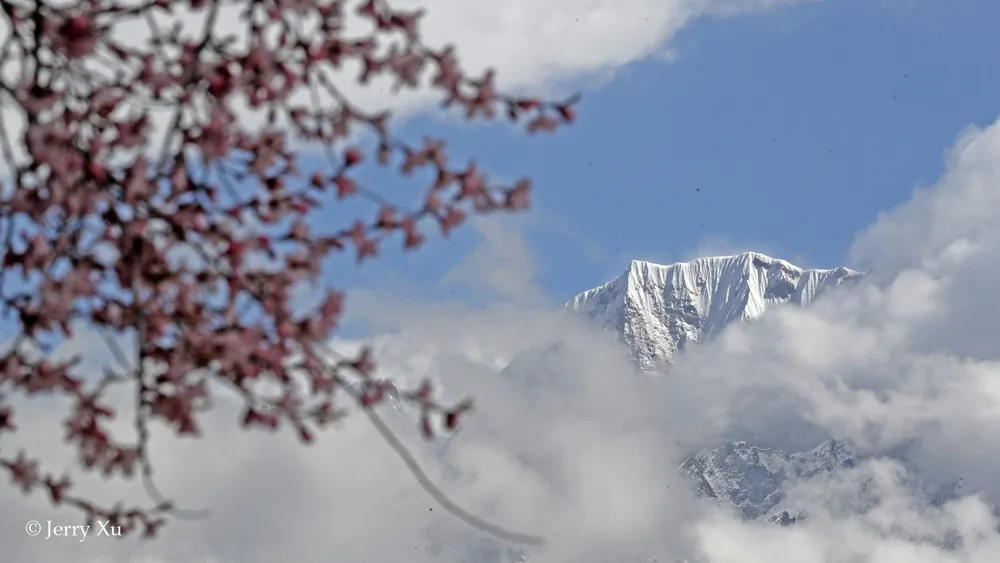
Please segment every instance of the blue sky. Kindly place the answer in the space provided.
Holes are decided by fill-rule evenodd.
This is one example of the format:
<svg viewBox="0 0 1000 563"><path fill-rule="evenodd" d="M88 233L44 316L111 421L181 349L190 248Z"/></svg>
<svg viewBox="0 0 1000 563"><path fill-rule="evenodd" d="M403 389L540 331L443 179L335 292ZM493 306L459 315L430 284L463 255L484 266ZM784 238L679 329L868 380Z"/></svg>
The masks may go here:
<svg viewBox="0 0 1000 563"><path fill-rule="evenodd" d="M839 266L856 232L873 221L877 214L905 200L914 188L931 184L942 171L944 150L966 125L992 122L1000 106L1000 38L989 28L1000 16L1000 4L983 0L846 1L811 3L723 19L701 19L681 31L669 45L674 60L656 56L621 68L600 87L586 91L578 124L549 138L530 138L508 128L445 124L431 118L415 118L400 130L409 139L426 134L447 136L457 156L476 155L490 170L502 175L528 174L536 181L535 208L525 235L539 265L537 281L555 301L611 279L633 258L669 262L704 254L753 248L812 266ZM393 253L341 278L341 282L425 294L478 240L475 230L467 227L453 241L436 241L419 253L401 259Z"/></svg>
<svg viewBox="0 0 1000 563"><path fill-rule="evenodd" d="M967 125L992 123L1000 109L1000 36L990 27L1000 20L1000 3L987 0L841 0L776 2L776 7L723 17L679 15L687 3L710 13L713 7L754 5L754 0L690 0L661 8L657 0L617 0L611 13L601 9L610 4L536 0L537 15L487 2L466 5L460 0L439 0L431 9L425 39L433 45L455 40L470 63L498 62L501 77L515 75L528 90L550 90L545 67L563 68L571 79L599 76L587 82L577 124L552 136L530 137L506 125L467 124L413 111L397 131L415 142L425 135L447 138L458 158L476 157L484 168L508 179L527 174L535 180L535 209L509 223L511 253L526 250L535 258L535 278L549 303L560 304L574 294L612 279L633 259L667 262L753 249L812 267L840 266L856 233L883 212L906 200L913 189L933 183L943 169L943 152ZM467 225L448 241L436 236L418 253L386 252L379 260L356 267L349 261L338 261L329 268L328 281L339 288L384 290L418 299L479 297L471 288L439 283L446 274L471 254L485 260L478 231ZM372 176L366 183L395 197L420 187ZM544 53L533 67L513 47ZM323 219L337 225L355 216L338 210ZM636 10L658 22L655 30L646 29ZM484 36L496 27L497 39Z"/></svg>

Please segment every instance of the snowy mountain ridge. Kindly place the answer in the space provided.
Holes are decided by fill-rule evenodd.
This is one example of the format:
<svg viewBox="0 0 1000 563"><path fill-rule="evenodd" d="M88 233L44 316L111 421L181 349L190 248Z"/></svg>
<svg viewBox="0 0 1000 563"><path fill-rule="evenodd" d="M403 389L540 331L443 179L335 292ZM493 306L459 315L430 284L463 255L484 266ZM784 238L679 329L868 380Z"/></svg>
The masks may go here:
<svg viewBox="0 0 1000 563"><path fill-rule="evenodd" d="M634 260L623 274L602 286L580 293L566 304L566 308L585 315L607 329L616 332L628 346L633 363L642 371L653 371L670 363L672 358L688 344L710 339L732 322L751 320L777 305L789 304L805 306L824 293L845 283L859 280L864 275L844 267L833 269L804 269L785 261L753 251L735 255L702 258L666 265Z"/></svg>

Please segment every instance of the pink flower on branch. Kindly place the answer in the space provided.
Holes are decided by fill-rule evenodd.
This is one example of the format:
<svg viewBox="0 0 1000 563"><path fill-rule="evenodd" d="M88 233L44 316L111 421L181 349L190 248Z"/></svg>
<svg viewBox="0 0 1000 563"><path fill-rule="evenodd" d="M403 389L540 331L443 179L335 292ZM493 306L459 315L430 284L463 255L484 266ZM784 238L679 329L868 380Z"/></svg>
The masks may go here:
<svg viewBox="0 0 1000 563"><path fill-rule="evenodd" d="M4 17L15 24L11 40L25 72L4 88L15 93L27 126L20 139L0 138L0 147L22 145L22 160L0 149L9 170L0 211L0 304L20 325L16 348L0 352L0 434L17 432L16 397L61 394L73 404L64 420L66 446L75 449L82 469L122 479L138 474L152 480L146 424L156 418L180 436L198 437L210 389L221 384L246 400L243 426L273 429L289 424L305 444L313 440L318 429L345 414L339 392L358 380L373 383L361 394L346 393L384 434L375 407L395 385L380 379L374 353L367 347L355 356L330 360L325 349L346 307L344 295L330 287L314 311L295 311L291 299L302 285L319 283L328 258L349 250L360 263L377 257L386 242L413 251L426 243L434 223L448 237L473 214L526 210L532 184L526 179L504 187L475 165L453 167L444 139L425 139L415 145L393 133L388 112L367 113L351 102L331 76L348 61L363 69L358 81L387 76L401 89L430 88L470 120L505 115L531 132L549 132L576 120L575 99L552 102L508 96L498 90L493 69L473 78L463 73L454 47L432 48L423 43L418 25L423 11L399 11L384 0L362 1L354 16L370 21L372 32L363 37L347 36L343 1L296 0L244 1L247 42L230 40L216 29L222 6L219 0L122 4L115 0L93 0L66 8L42 2L1 2ZM119 521L124 529L153 536L169 516L185 515L173 502L154 497L152 507L102 507L80 495L69 478L44 474L27 452L10 458L2 451L0 465L25 493L43 487L54 504L77 507L87 517ZM117 363L101 374L83 374L84 362L56 362L23 355L21 345L59 342L69 337L74 326L106 333ZM429 383L399 396L421 412L420 428L427 437L457 428L472 402L449 406L436 403ZM206 27L190 38L168 25L151 25L149 41L132 45L112 32L126 21L152 21L179 5L205 13ZM389 200L362 180L368 164L394 168L414 182L422 171L431 179L409 203ZM122 440L109 430L117 415L103 395L113 385L134 386L137 440ZM324 147L330 167L304 177L292 146L297 138ZM323 211L342 202L371 204L370 214L344 225L331 225ZM516 542L538 540L504 531L457 510L468 523ZM359 129L375 136L375 154L344 144ZM236 107L257 107L266 118L262 128L244 121ZM258 393L264 383L281 387L281 398L266 400ZM315 16L320 31L305 35L296 21ZM126 352L115 343L126 335L136 344ZM17 272L23 291L3 282Z"/></svg>

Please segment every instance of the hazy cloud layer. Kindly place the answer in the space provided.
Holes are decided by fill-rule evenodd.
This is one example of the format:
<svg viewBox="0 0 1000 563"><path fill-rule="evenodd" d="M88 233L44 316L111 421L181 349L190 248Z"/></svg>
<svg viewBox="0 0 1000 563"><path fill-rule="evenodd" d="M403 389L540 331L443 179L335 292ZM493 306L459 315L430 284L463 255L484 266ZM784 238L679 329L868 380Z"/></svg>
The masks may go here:
<svg viewBox="0 0 1000 563"><path fill-rule="evenodd" d="M523 304L539 305L543 300L541 289L535 282L534 277L537 268L523 231L507 227L508 223L491 218L478 218L473 224L483 239L478 245L443 276L440 283L446 287L457 285L470 286L481 292L485 291L491 297L498 297L502 300Z"/></svg>

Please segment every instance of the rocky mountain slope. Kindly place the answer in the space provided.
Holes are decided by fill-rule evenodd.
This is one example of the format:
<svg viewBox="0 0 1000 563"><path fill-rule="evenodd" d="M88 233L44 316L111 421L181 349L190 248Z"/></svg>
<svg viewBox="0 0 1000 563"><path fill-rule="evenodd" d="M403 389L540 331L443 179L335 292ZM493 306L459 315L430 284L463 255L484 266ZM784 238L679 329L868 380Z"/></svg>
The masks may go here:
<svg viewBox="0 0 1000 563"><path fill-rule="evenodd" d="M581 293L566 304L567 308L585 315L610 330L617 332L628 346L634 364L643 371L652 371L670 363L671 358L688 344L711 338L732 322L754 319L774 306L786 304L805 306L824 293L845 283L859 280L863 274L843 267L835 269L802 269L788 262L757 253L749 252L740 255L700 258L689 262L661 265L634 260L622 275L599 287Z"/></svg>
<svg viewBox="0 0 1000 563"><path fill-rule="evenodd" d="M852 446L846 442L830 439L809 451L789 454L779 450L759 447L743 441L734 442L715 448L706 448L684 461L679 468L680 473L690 478L698 495L722 505L733 506L744 518L785 526L792 525L803 516L795 506L783 506L788 486L826 474L856 467L869 457L858 454ZM958 497L962 491L962 478L955 478L939 482L918 481L912 484L929 505L938 505ZM889 451L871 455L876 458L891 458L907 466L909 461L898 451Z"/></svg>
<svg viewBox="0 0 1000 563"><path fill-rule="evenodd" d="M698 495L733 505L747 519L756 519L765 516L783 500L783 487L788 480L809 479L822 473L855 466L859 458L851 445L830 439L810 451L790 454L777 450L758 447L742 441L734 442L715 449L707 448L683 462L678 471L694 480ZM771 516L774 521L785 524L794 516L784 513Z"/></svg>

